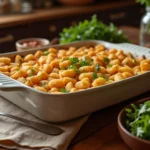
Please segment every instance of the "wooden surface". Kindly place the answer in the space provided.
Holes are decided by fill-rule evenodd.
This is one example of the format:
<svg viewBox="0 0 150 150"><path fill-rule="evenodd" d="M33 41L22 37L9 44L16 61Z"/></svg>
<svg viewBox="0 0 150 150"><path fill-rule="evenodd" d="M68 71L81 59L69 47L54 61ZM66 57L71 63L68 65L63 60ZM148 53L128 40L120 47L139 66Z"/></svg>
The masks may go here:
<svg viewBox="0 0 150 150"><path fill-rule="evenodd" d="M99 2L95 4L86 6L81 6L83 7L77 6L78 7L70 6L62 6L51 8L48 10L36 10L32 12L34 13L26 14L6 15L0 16L0 28L5 27L15 26L19 24L25 24L33 22L35 22L43 20L48 20L52 19L61 18L69 16L78 15L84 14L93 13L100 10L112 9L113 7L117 8L125 6L133 5L133 6L135 5L135 1L133 0L128 0L124 1L117 1L105 3L103 2Z"/></svg>
<svg viewBox="0 0 150 150"><path fill-rule="evenodd" d="M121 109L132 102L134 102L146 97L150 97L150 92L146 92L146 93L128 100L124 102L110 107L96 112L92 114L88 121L84 124L80 131L77 135L73 140L68 149L69 150L131 150L122 140L118 132L117 123L117 116ZM127 27L123 26L125 27L121 27L126 34L132 42L138 44L138 38L139 30L136 28L131 27ZM11 145L15 144L9 141L7 144L13 144ZM7 149L0 148L0 150L5 150ZM125 93L121 93L119 94L123 94Z"/></svg>
<svg viewBox="0 0 150 150"><path fill-rule="evenodd" d="M110 124L102 129L98 131L92 135L86 138L69 149L72 150L130 150L130 148L126 145L124 143L120 137L118 131L117 127L117 123L115 122L111 124Z"/></svg>

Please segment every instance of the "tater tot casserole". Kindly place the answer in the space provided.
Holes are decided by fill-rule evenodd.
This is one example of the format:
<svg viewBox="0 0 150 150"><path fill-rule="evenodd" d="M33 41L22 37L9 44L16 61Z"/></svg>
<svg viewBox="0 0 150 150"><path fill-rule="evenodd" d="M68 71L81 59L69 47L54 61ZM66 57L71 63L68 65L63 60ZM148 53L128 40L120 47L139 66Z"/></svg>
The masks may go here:
<svg viewBox="0 0 150 150"><path fill-rule="evenodd" d="M50 48L44 51L40 50L37 51L33 54L29 54L25 56L16 55L14 58L4 57L0 57L0 72L16 80L17 80L26 85L34 88L43 92L54 93L63 93L74 92L90 88L98 87L104 85L122 80L145 72L150 70L150 60L144 58L136 58L130 53L124 53L123 50L112 49L108 49L101 44L94 46L88 47L84 46L79 48L73 47L66 49L62 49Z"/></svg>

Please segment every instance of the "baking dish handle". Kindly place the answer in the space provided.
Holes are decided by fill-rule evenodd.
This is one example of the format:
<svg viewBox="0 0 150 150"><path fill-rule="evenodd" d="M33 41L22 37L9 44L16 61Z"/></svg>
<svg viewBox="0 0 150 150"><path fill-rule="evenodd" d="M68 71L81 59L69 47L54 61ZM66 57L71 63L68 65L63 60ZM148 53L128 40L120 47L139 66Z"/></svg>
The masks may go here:
<svg viewBox="0 0 150 150"><path fill-rule="evenodd" d="M18 82L20 81L17 81L1 73L0 74L0 90L3 91L19 91L26 88L25 87L25 86L20 83Z"/></svg>

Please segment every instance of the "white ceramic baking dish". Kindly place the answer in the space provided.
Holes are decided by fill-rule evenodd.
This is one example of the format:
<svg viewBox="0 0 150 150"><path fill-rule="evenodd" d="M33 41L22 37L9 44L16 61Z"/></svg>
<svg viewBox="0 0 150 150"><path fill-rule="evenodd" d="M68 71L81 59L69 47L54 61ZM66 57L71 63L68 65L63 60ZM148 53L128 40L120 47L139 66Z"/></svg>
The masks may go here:
<svg viewBox="0 0 150 150"><path fill-rule="evenodd" d="M150 88L150 71L146 72L146 73L129 78L124 80L99 87L73 93L59 94L49 94L41 92L29 87L25 88L17 88L21 85L19 82L13 86L13 85L5 87L5 88L0 90L0 95L4 97L13 103L17 105L23 109L40 118L43 120L51 122L62 122L93 112L107 107L121 102L130 98L138 95L149 90ZM102 41L85 41L81 42L77 42L70 44L64 45L60 45L50 46L53 47L60 48L64 48L72 46L80 47L85 45L87 46L96 45L101 43L105 45L105 47L110 48L114 48L121 49L125 52L131 52L133 55L141 57L144 55L150 59L150 49L130 44L114 44ZM0 55L0 56L7 56L11 57L17 54L24 55L35 52L37 50L30 50L32 51L21 52L9 53ZM46 47L42 49L45 50Z"/></svg>

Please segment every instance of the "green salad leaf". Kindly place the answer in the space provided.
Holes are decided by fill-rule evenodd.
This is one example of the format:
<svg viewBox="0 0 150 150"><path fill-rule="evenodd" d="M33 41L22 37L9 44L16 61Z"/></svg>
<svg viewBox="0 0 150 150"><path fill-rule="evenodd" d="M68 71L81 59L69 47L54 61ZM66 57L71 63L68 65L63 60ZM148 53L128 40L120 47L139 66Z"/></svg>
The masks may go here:
<svg viewBox="0 0 150 150"><path fill-rule="evenodd" d="M132 109L126 109L126 115L127 119L126 120L126 126L129 131L132 134L143 139L150 140L150 101L146 101L144 104L140 104L139 107L137 107L133 104L131 105L132 107Z"/></svg>
<svg viewBox="0 0 150 150"><path fill-rule="evenodd" d="M124 35L122 31L117 29L117 28L114 24L110 23L110 25L107 25L105 24L101 21L99 21L96 15L93 15L91 19L92 20L85 20L81 22L80 21L77 25L69 27L70 28L64 28L60 34L60 44L64 44L69 43L74 41L89 40L103 40L115 43L129 42L129 41L125 35Z"/></svg>

